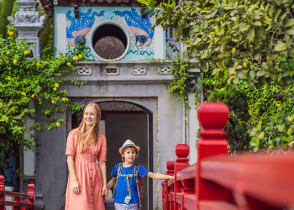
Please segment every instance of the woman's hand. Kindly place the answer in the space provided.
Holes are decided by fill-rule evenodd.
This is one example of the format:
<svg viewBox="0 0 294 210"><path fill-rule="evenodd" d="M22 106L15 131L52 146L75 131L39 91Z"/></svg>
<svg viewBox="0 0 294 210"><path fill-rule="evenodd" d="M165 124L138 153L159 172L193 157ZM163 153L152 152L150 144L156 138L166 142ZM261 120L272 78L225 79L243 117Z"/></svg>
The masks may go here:
<svg viewBox="0 0 294 210"><path fill-rule="evenodd" d="M109 192L107 187L105 184L102 189L102 197L108 197Z"/></svg>
<svg viewBox="0 0 294 210"><path fill-rule="evenodd" d="M80 185L78 181L79 180L73 180L73 185L72 183L73 188L73 192L77 194L80 194L81 189L80 191Z"/></svg>

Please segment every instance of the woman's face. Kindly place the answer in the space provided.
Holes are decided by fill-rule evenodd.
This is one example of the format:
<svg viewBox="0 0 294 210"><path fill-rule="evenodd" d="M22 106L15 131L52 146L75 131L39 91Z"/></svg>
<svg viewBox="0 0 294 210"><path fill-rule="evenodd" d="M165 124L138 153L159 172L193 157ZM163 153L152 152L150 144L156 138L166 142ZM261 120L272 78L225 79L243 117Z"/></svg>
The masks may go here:
<svg viewBox="0 0 294 210"><path fill-rule="evenodd" d="M97 119L97 113L94 107L95 106L90 106L86 107L86 108L84 112L84 116L83 114L84 121L87 127L88 125L88 127L92 126L96 123Z"/></svg>

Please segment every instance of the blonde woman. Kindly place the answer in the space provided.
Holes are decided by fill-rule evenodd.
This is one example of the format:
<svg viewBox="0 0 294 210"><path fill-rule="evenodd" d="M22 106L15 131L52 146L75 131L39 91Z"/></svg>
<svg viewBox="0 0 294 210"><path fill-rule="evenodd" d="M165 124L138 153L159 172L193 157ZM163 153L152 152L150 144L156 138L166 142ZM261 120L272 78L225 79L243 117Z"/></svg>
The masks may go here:
<svg viewBox="0 0 294 210"><path fill-rule="evenodd" d="M101 111L98 105L94 103L90 103L84 107L82 120L78 128L71 130L67 138L66 153L67 163L69 170L69 174L66 192L66 199L65 210L105 210L104 201L104 196L107 196L106 179L106 157L107 145L105 136L99 133L99 123L101 116ZM97 159L99 164L95 163Z"/></svg>

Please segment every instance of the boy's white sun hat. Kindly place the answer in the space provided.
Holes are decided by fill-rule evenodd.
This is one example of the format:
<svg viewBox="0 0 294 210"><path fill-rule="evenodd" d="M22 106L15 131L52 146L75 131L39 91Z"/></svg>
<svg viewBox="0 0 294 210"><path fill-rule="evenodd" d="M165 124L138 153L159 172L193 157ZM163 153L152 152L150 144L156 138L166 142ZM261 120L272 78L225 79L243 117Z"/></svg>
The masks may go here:
<svg viewBox="0 0 294 210"><path fill-rule="evenodd" d="M127 147L132 147L136 148L137 151L137 155L139 153L140 149L140 147L136 145L135 144L132 140L128 139L127 139L119 149L119 153L122 154L123 149Z"/></svg>

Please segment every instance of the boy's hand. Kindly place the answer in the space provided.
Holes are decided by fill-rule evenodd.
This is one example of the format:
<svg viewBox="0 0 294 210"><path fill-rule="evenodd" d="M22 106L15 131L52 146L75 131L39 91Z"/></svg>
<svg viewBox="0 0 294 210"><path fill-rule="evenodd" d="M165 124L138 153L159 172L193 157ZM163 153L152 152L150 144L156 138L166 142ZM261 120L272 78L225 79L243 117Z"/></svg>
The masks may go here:
<svg viewBox="0 0 294 210"><path fill-rule="evenodd" d="M173 176L169 176L169 180L174 180L175 178L174 174Z"/></svg>

